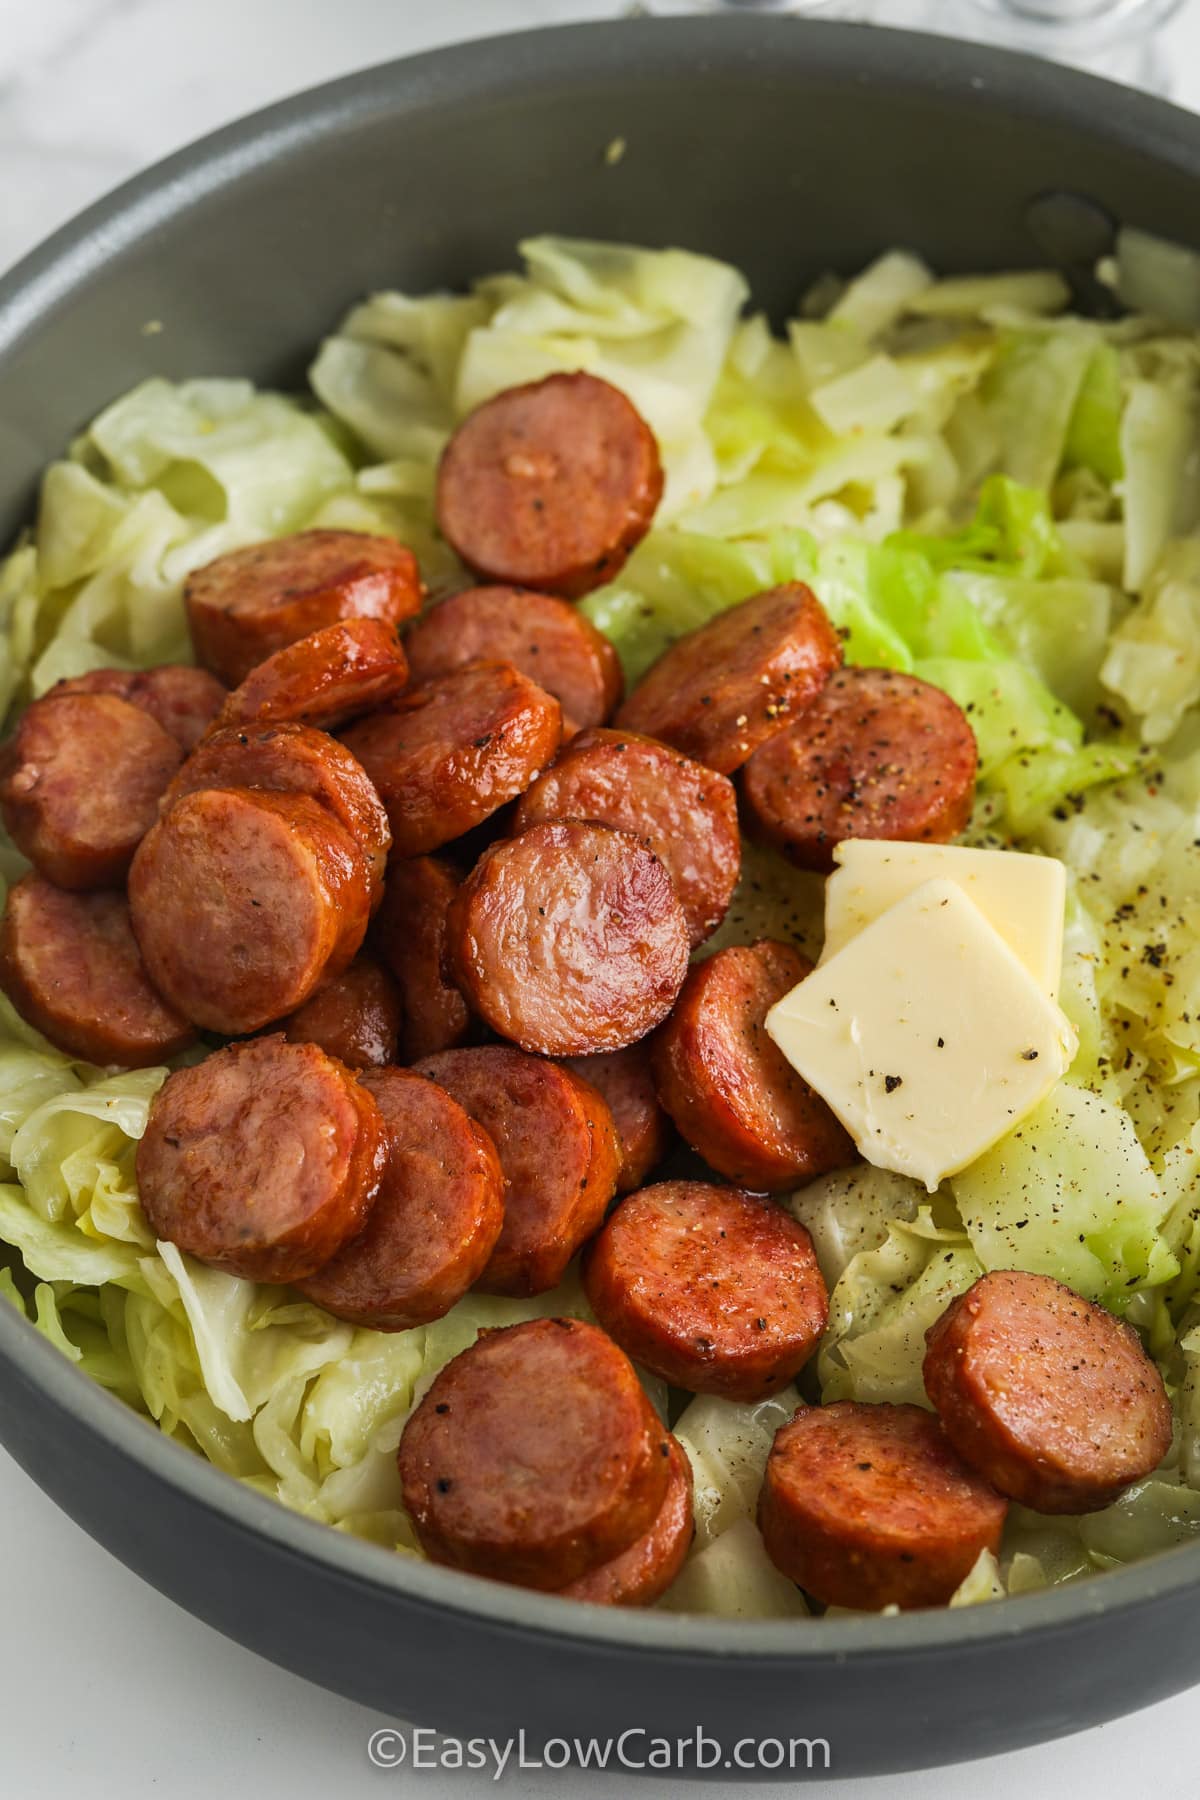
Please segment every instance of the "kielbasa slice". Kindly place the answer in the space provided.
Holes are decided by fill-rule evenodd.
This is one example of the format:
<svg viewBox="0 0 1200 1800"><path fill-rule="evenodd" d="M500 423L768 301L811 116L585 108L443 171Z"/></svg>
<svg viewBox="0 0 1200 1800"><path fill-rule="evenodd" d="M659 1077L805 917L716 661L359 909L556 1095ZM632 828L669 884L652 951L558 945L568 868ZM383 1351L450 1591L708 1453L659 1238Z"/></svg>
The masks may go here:
<svg viewBox="0 0 1200 1800"><path fill-rule="evenodd" d="M394 626L420 609L423 588L413 552L391 538L338 530L310 530L225 554L189 576L184 587L185 606L197 660L230 686L237 687L255 666L286 646L344 618L372 618Z"/></svg>
<svg viewBox="0 0 1200 1800"><path fill-rule="evenodd" d="M855 837L923 842L947 842L965 828L972 812L978 758L975 738L963 711L947 693L913 676L893 669L853 667L838 672L799 719L756 751L743 773L743 794L749 830L804 868L827 872L833 868L833 850L839 842Z"/></svg>
<svg viewBox="0 0 1200 1800"><path fill-rule="evenodd" d="M432 1082L394 1067L368 1070L361 1079L379 1107L386 1128L387 1158L380 1190L364 1229L314 1275L298 1285L306 1296L336 1316L373 1330L399 1331L443 1317L478 1279L488 1261L504 1220L503 1178L497 1152L487 1134L450 1095Z"/></svg>
<svg viewBox="0 0 1200 1800"><path fill-rule="evenodd" d="M890 1605L913 1609L946 1604L984 1550L998 1551L1008 1503L961 1461L932 1413L912 1404L839 1402L823 1407L804 1407L775 1436L759 1501L759 1524L768 1554L779 1569L821 1604L876 1611Z"/></svg>
<svg viewBox="0 0 1200 1800"><path fill-rule="evenodd" d="M604 724L624 694L620 661L611 642L574 606L552 595L508 586L475 587L455 594L433 607L408 631L405 641L413 683L421 685L476 660L503 661L517 668L560 702L564 717L576 730Z"/></svg>
<svg viewBox="0 0 1200 1800"><path fill-rule="evenodd" d="M404 1503L430 1559L494 1578L543 1590L558 1591L624 1552L651 1528L665 1501L670 1474L670 1441L626 1357L600 1330L579 1320L551 1318L483 1332L474 1345L446 1364L405 1426L398 1457Z"/></svg>
<svg viewBox="0 0 1200 1800"><path fill-rule="evenodd" d="M811 970L812 965L791 946L765 939L754 945L728 947L692 968L673 1011L651 1048L659 1098L687 1142L718 1172L754 1191L787 1191L857 1159L852 1141L826 1104L795 1071L765 1031L768 1011Z"/></svg>
<svg viewBox="0 0 1200 1800"><path fill-rule="evenodd" d="M578 735L519 801L514 822L516 831L551 820L574 818L609 825L635 834L660 858L672 879L686 917L692 948L701 944L721 925L736 886L740 867L740 840L735 789L726 777L662 744L630 732L596 729Z"/></svg>
<svg viewBox="0 0 1200 1800"><path fill-rule="evenodd" d="M535 1295L558 1286L574 1253L599 1227L615 1191L620 1152L612 1116L598 1092L558 1065L502 1045L454 1050L422 1060L414 1070L444 1088L486 1132L496 1148L504 1175L504 1226L485 1270L476 1284L484 1291L519 1296Z"/></svg>
<svg viewBox="0 0 1200 1800"><path fill-rule="evenodd" d="M408 661L393 624L377 618L357 618L337 622L283 647L254 668L227 699L220 716L220 725L297 722L330 730L359 714L373 711L403 691L408 681Z"/></svg>
<svg viewBox="0 0 1200 1800"><path fill-rule="evenodd" d="M64 891L35 873L23 877L9 892L0 929L0 985L23 1018L66 1054L99 1064L120 1064L128 1068L150 1066L176 1055L195 1041L192 1026L163 1000L152 986L133 934L125 895L113 892L81 894Z"/></svg>
<svg viewBox="0 0 1200 1800"><path fill-rule="evenodd" d="M486 581L545 590L575 599L612 580L649 529L664 491L663 471L655 435L621 390L587 373L569 373L507 390L481 405L460 426L444 452L438 475L436 506L439 529L466 565Z"/></svg>
<svg viewBox="0 0 1200 1800"><path fill-rule="evenodd" d="M694 1536L693 1481L690 1461L674 1436L668 1436L668 1493L651 1527L626 1550L561 1590L563 1597L600 1605L634 1607L651 1605L666 1592L681 1571Z"/></svg>
<svg viewBox="0 0 1200 1800"><path fill-rule="evenodd" d="M395 1063L403 1020L402 1004L397 987L388 972L370 957L360 956L338 975L323 983L312 997L286 1021L285 1035L291 1042L313 1042L354 1070L367 1070Z"/></svg>
<svg viewBox="0 0 1200 1800"><path fill-rule="evenodd" d="M373 944L393 975L402 997L403 1015L399 1046L402 1060L411 1063L466 1043L472 1032L472 1017L462 994L445 978L444 957L447 912L460 885L460 876L450 864L435 856L408 859L393 858L388 866L384 899L373 925Z"/></svg>
<svg viewBox="0 0 1200 1800"><path fill-rule="evenodd" d="M401 696L390 708L350 727L343 740L375 785L387 811L397 856L417 856L438 848L478 826L525 789L555 755L561 741L562 717L558 701L508 664L478 662Z"/></svg>
<svg viewBox="0 0 1200 1800"><path fill-rule="evenodd" d="M564 1066L594 1088L607 1103L616 1127L621 1152L616 1191L625 1194L643 1185L648 1174L665 1158L673 1137L669 1120L659 1104L649 1050L644 1042L617 1051L593 1056L567 1059Z"/></svg>
<svg viewBox="0 0 1200 1800"><path fill-rule="evenodd" d="M828 1296L808 1231L772 1200L695 1181L670 1181L646 1188L625 1198L612 1213L585 1258L584 1285L597 1319L630 1356L678 1388L755 1402L783 1389L813 1355L828 1321Z"/></svg>
<svg viewBox="0 0 1200 1800"><path fill-rule="evenodd" d="M923 1379L954 1449L1000 1492L1042 1514L1078 1514L1107 1507L1133 1482L1150 1474L1167 1454L1172 1438L1172 1413L1163 1382L1134 1328L1046 1275L994 1270L957 1298L928 1331Z"/></svg>
<svg viewBox="0 0 1200 1800"><path fill-rule="evenodd" d="M345 969L362 943L370 910L365 864L348 835L322 807L306 796L242 789L205 789L183 797L154 827L139 848L128 878L133 928L153 983L175 1008L194 1023L229 1036L255 1031L298 1010L326 980Z"/></svg>
<svg viewBox="0 0 1200 1800"><path fill-rule="evenodd" d="M206 732L227 698L227 690L211 673L190 665L161 665L145 670L101 669L57 682L46 697L60 697L71 694L106 693L122 699L148 713L186 751L191 751Z"/></svg>
<svg viewBox="0 0 1200 1800"><path fill-rule="evenodd" d="M538 825L487 850L463 885L452 906L447 928L448 968L471 1006L498 1034L531 1051L549 1055L585 1055L622 1048L641 1039L667 1016L686 975L689 943L685 915L663 863L630 833L578 821Z"/></svg>
<svg viewBox="0 0 1200 1800"><path fill-rule="evenodd" d="M706 625L678 640L656 661L617 714L616 725L660 740L727 776L814 700L842 660L841 642L834 627L809 587L793 582L758 595L724 611Z"/></svg>
<svg viewBox="0 0 1200 1800"><path fill-rule="evenodd" d="M156 820L159 800L183 758L180 746L147 712L111 694L91 693L44 697L27 708L0 754L0 809L15 844L57 886L80 891L120 886L140 841Z"/></svg>
<svg viewBox="0 0 1200 1800"><path fill-rule="evenodd" d="M286 1284L311 1276L363 1228L381 1187L386 1159L385 1123L373 1096L340 1064L312 1044L290 1044L276 1036L224 1047L196 1066L173 1073L155 1097L135 1161L140 1201L154 1233L200 1260L249 1280Z"/></svg>

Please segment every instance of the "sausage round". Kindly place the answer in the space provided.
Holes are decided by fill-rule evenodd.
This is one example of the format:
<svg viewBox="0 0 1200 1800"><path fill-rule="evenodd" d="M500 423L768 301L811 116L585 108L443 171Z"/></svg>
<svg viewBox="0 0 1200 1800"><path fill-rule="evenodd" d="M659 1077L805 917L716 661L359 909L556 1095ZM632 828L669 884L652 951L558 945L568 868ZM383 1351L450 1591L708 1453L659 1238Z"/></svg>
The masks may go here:
<svg viewBox="0 0 1200 1800"><path fill-rule="evenodd" d="M694 1535L693 1480L690 1461L673 1435L668 1437L668 1487L666 1497L650 1529L623 1552L561 1590L563 1597L594 1604L631 1607L651 1605L667 1591L683 1567Z"/></svg>
<svg viewBox="0 0 1200 1800"><path fill-rule="evenodd" d="M366 772L343 745L323 732L299 723L221 728L212 732L186 761L164 795L162 806L164 813L186 794L218 787L240 787L308 796L326 809L356 843L366 865L373 905L380 899L391 834L384 808Z"/></svg>
<svg viewBox="0 0 1200 1800"><path fill-rule="evenodd" d="M595 1089L610 1108L621 1149L616 1191L625 1194L643 1185L648 1174L664 1159L672 1140L671 1126L658 1100L649 1050L643 1042L618 1051L587 1057L567 1059L565 1066Z"/></svg>
<svg viewBox="0 0 1200 1800"><path fill-rule="evenodd" d="M504 1177L504 1226L478 1285L483 1291L520 1296L534 1295L557 1287L579 1245L595 1233L615 1192L620 1150L611 1114L597 1092L559 1065L500 1045L449 1051L423 1060L413 1070L443 1087L486 1132L496 1147Z"/></svg>
<svg viewBox="0 0 1200 1800"><path fill-rule="evenodd" d="M755 945L726 948L692 968L673 1011L651 1048L659 1098L686 1141L718 1172L754 1191L786 1192L822 1174L857 1160L852 1141L823 1100L807 1085L767 1034L764 1023L768 1011L810 971L812 966L790 945L764 939Z"/></svg>
<svg viewBox="0 0 1200 1800"><path fill-rule="evenodd" d="M678 1388L755 1402L783 1389L813 1355L828 1321L828 1296L808 1231L772 1200L695 1181L670 1181L640 1190L620 1202L585 1257L584 1284L598 1321L630 1356Z"/></svg>
<svg viewBox="0 0 1200 1800"><path fill-rule="evenodd" d="M130 872L128 890L134 931L153 984L185 1017L210 1030L233 1036L255 1031L294 1012L312 996L321 982L342 972L361 945L370 909L365 867L348 835L320 805L305 796L239 789L205 789L184 797L156 824L141 845Z"/></svg>
<svg viewBox="0 0 1200 1800"><path fill-rule="evenodd" d="M228 553L194 572L185 583L184 598L196 658L231 687L239 685L256 665L288 645L342 619L368 617L394 625L419 610L423 591L415 556L392 538L346 531L311 530Z"/></svg>
<svg viewBox="0 0 1200 1800"><path fill-rule="evenodd" d="M321 984L311 999L286 1021L285 1034L290 1042L313 1042L352 1069L365 1070L395 1063L403 1020L402 1002L394 981L384 968L367 956L360 956L340 974Z"/></svg>
<svg viewBox="0 0 1200 1800"><path fill-rule="evenodd" d="M374 710L399 694L408 683L408 661L393 624L377 618L355 618L337 622L283 647L255 667L224 703L220 725L297 722L331 730L356 715Z"/></svg>
<svg viewBox="0 0 1200 1800"><path fill-rule="evenodd" d="M159 800L183 758L179 744L147 712L113 695L92 693L47 697L33 703L21 716L16 731L0 753L0 809L14 842L44 875L59 886L80 891L121 885L139 842L155 821Z"/></svg>
<svg viewBox="0 0 1200 1800"><path fill-rule="evenodd" d="M810 588L798 582L764 592L722 612L708 624L678 640L656 661L617 714L616 726L663 740L688 756L728 776L819 694L842 660L841 640Z"/></svg>
<svg viewBox="0 0 1200 1800"><path fill-rule="evenodd" d="M154 1098L135 1162L141 1205L154 1232L200 1260L249 1280L286 1284L310 1277L362 1229L380 1190L386 1159L385 1123L373 1096L340 1064L312 1044L290 1044L276 1036L224 1047L196 1066L173 1073Z"/></svg>
<svg viewBox="0 0 1200 1800"><path fill-rule="evenodd" d="M557 1591L619 1555L650 1529L666 1498L670 1467L670 1442L627 1359L601 1331L577 1319L541 1319L482 1333L475 1344L447 1364L405 1426L398 1457L404 1500L422 1546L433 1561L537 1589Z"/></svg>
<svg viewBox="0 0 1200 1800"><path fill-rule="evenodd" d="M0 985L23 1018L67 1054L95 1063L140 1067L161 1063L191 1045L195 1036L190 1024L167 1004L153 988L134 938L124 894L110 892L78 894L60 889L37 874L29 874L10 889L0 929Z"/></svg>
<svg viewBox="0 0 1200 1800"><path fill-rule="evenodd" d="M387 1156L382 1185L364 1229L316 1273L299 1284L304 1295L338 1317L375 1330L399 1331L444 1317L484 1271L504 1219L503 1178L494 1144L458 1103L436 1084L397 1068L381 1068L366 1072L361 1080L378 1105L386 1129Z"/></svg>
<svg viewBox="0 0 1200 1800"><path fill-rule="evenodd" d="M664 865L631 834L584 822L538 825L487 850L458 893L447 924L447 955L450 971L472 1008L500 1035L531 1051L549 1055L578 1055L620 1049L642 1038L665 1018L682 986L688 963L688 933L683 911Z"/></svg>
<svg viewBox="0 0 1200 1800"><path fill-rule="evenodd" d="M721 924L736 886L740 867L740 841L735 790L726 777L658 742L627 732L598 729L578 735L519 801L514 821L516 831L551 820L574 818L609 825L635 834L660 858L671 877L685 914L693 949L705 941Z"/></svg>
<svg viewBox="0 0 1200 1800"><path fill-rule="evenodd" d="M826 872L833 868L833 850L839 842L855 837L924 842L947 842L964 829L971 815L977 768L977 743L963 711L948 694L914 676L890 669L854 667L836 673L803 716L756 751L743 773L743 794L749 831L778 848L800 867Z"/></svg>
<svg viewBox="0 0 1200 1800"><path fill-rule="evenodd" d="M839 1402L823 1407L804 1407L775 1436L759 1501L759 1523L767 1553L780 1570L821 1604L876 1611L893 1604L908 1609L946 1604L984 1550L998 1550L1007 1503L959 1459L932 1413L911 1404Z"/></svg>
<svg viewBox="0 0 1200 1800"><path fill-rule="evenodd" d="M345 744L362 765L381 796L389 819L397 855L414 856L434 850L476 827L519 794L552 759L561 742L562 718L558 702L508 664L478 662L400 697L389 710L354 724L344 736Z"/></svg>
<svg viewBox="0 0 1200 1800"><path fill-rule="evenodd" d="M502 392L476 409L458 429L444 452L438 475L436 509L440 531L467 565L486 581L547 590L575 600L613 578L649 529L664 491L663 469L653 432L621 390L587 373L560 374Z"/></svg>
<svg viewBox="0 0 1200 1800"><path fill-rule="evenodd" d="M149 714L186 752L194 749L226 701L226 688L207 671L190 665L159 665L146 670L98 669L79 677L60 680L46 697L60 697L71 694L104 693L121 698Z"/></svg>
<svg viewBox="0 0 1200 1800"><path fill-rule="evenodd" d="M1160 1464L1172 1441L1172 1415L1162 1378L1133 1328L1046 1275L995 1270L958 1297L928 1331L924 1375L927 1392L956 1451L1002 1493L1043 1514L1078 1514L1103 1508Z"/></svg>
<svg viewBox="0 0 1200 1800"><path fill-rule="evenodd" d="M446 978L443 965L447 912L461 882L452 866L438 857L408 858L393 858L388 865L384 898L373 926L373 943L394 977L402 997L403 1015L399 1044L401 1059L410 1063L463 1044L471 1036L472 1018L462 994Z"/></svg>
<svg viewBox="0 0 1200 1800"><path fill-rule="evenodd" d="M557 597L530 589L494 586L463 590L438 603L410 628L405 640L413 683L420 685L476 660L507 661L557 699L573 731L603 724L621 700L624 688L620 662L613 644L575 607Z"/></svg>

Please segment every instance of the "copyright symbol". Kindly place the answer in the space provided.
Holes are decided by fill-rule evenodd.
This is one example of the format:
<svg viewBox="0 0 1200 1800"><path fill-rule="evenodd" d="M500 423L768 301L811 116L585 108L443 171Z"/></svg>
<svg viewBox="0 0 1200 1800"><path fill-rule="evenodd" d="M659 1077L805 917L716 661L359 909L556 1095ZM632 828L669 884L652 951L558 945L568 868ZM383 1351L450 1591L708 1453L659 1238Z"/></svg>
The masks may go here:
<svg viewBox="0 0 1200 1800"><path fill-rule="evenodd" d="M369 1760L373 1766L383 1769L394 1769L403 1764L407 1754L407 1742L403 1734L393 1728L381 1728L373 1733L368 1742L367 1751Z"/></svg>

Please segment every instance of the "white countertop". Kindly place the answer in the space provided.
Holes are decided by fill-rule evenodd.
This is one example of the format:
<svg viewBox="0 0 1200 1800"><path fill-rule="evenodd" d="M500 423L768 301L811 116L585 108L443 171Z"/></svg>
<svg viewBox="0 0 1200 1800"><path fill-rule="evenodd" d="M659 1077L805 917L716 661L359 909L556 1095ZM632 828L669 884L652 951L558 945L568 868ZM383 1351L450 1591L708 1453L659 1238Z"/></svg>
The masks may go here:
<svg viewBox="0 0 1200 1800"><path fill-rule="evenodd" d="M4 1625L0 1661L6 1732L0 1786L9 1794L137 1800L155 1790L175 1800L204 1800L233 1789L259 1800L333 1792L342 1800L416 1787L436 1800L487 1791L486 1775L384 1773L369 1763L366 1743L379 1721L365 1710L311 1688L230 1644L153 1592L90 1541L0 1451L0 1514L4 1527ZM521 25L611 15L628 7L590 0L4 0L0 7L0 268L123 177L218 124L321 80L411 51ZM1123 1792L1172 1800L1196 1793L1193 1748L1200 1730L1200 1689L1137 1716L1057 1744L971 1767L972 1800ZM959 1800L964 1772L949 1770L876 1782L802 1785L828 1795ZM1177 98L1200 109L1200 0L1191 0L1167 38ZM508 1773L507 1792L576 1800L631 1791L628 1776ZM647 1781L633 1793L683 1792L680 1781ZM796 1792L796 1785L768 1784L755 1790L765 1796Z"/></svg>

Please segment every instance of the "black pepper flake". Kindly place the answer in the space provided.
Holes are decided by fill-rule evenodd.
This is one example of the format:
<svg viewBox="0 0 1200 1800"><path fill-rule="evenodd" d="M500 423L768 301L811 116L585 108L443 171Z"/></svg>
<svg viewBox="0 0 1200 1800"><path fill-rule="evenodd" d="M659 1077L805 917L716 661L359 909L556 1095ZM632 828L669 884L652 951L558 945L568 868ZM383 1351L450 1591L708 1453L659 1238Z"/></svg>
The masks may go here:
<svg viewBox="0 0 1200 1800"><path fill-rule="evenodd" d="M755 1319L755 1329L762 1331L766 1330L767 1323L766 1319L760 1316Z"/></svg>
<svg viewBox="0 0 1200 1800"><path fill-rule="evenodd" d="M903 1078L896 1075L886 1075L884 1079L885 1091L890 1094L903 1085Z"/></svg>
<svg viewBox="0 0 1200 1800"><path fill-rule="evenodd" d="M945 1047L945 1039L939 1036L936 1042L936 1046L938 1049Z"/></svg>
<svg viewBox="0 0 1200 1800"><path fill-rule="evenodd" d="M440 1415L444 1415L449 1413L450 1409L449 1403L442 1402L435 1405L435 1412Z"/></svg>
<svg viewBox="0 0 1200 1800"><path fill-rule="evenodd" d="M1022 1060L1030 1062L1038 1059L1039 1053L1034 1047L1021 1052Z"/></svg>
<svg viewBox="0 0 1200 1800"><path fill-rule="evenodd" d="M492 734L489 733L475 739L474 742L474 747L481 749L485 748L491 743Z"/></svg>
<svg viewBox="0 0 1200 1800"><path fill-rule="evenodd" d="M451 1489L453 1484L450 1478L439 1478L436 1484L438 1492L442 1494L448 1493Z"/></svg>

